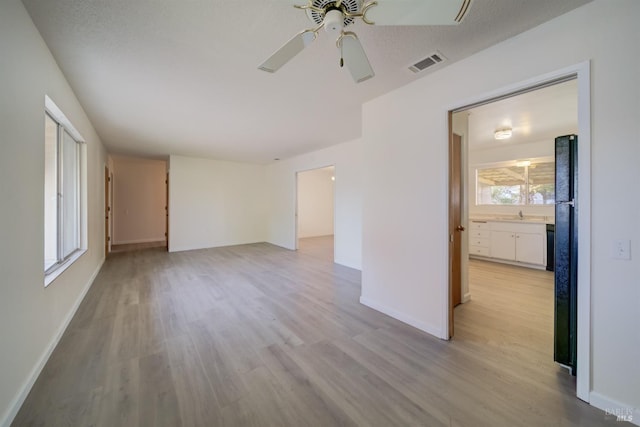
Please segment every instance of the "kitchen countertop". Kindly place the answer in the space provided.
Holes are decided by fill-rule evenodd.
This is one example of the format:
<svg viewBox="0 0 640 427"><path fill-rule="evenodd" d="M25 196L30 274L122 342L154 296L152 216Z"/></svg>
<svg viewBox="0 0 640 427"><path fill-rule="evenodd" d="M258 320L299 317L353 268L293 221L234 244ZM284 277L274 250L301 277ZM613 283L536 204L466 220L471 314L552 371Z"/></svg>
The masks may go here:
<svg viewBox="0 0 640 427"><path fill-rule="evenodd" d="M517 216L511 216L506 215L502 216L478 216L470 217L469 221L503 222L518 223L549 224L555 224L555 218L551 216L533 216L525 215L522 219Z"/></svg>

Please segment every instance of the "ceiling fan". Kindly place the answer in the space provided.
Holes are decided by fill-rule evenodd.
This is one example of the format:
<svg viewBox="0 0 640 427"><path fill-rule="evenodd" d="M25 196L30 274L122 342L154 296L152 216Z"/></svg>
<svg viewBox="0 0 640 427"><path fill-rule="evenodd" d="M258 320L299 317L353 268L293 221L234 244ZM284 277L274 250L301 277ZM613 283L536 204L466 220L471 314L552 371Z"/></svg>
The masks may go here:
<svg viewBox="0 0 640 427"><path fill-rule="evenodd" d="M317 38L319 30L324 28L326 32L337 37L336 44L340 52L340 67L346 65L356 83L364 82L375 75L363 48L355 32L344 30L358 18L370 25L454 25L460 23L468 12L472 0L308 0L306 5L293 4L295 8L305 10L309 19L314 23L314 27L304 30L297 34L261 64L258 68L264 71L274 73L307 47Z"/></svg>

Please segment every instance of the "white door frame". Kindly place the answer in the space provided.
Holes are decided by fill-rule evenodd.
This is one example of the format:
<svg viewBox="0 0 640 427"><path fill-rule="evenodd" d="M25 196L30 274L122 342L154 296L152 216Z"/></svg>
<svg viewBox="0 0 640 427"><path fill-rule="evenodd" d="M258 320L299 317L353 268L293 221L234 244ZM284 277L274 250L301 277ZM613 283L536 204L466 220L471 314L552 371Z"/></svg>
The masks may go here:
<svg viewBox="0 0 640 427"><path fill-rule="evenodd" d="M327 164L327 165L303 169L295 171L295 181L294 185L295 189L294 223L294 240L295 238L294 246L295 250L298 250L298 226L299 204L299 174L325 168L332 167L334 168L334 178L336 175L336 168L335 164ZM336 222L336 185L334 180L333 199L333 220L334 246L333 251L334 263L335 261L335 252L336 240L335 236Z"/></svg>
<svg viewBox="0 0 640 427"><path fill-rule="evenodd" d="M591 303L591 178L591 93L590 61L577 64L484 94L473 98L460 101L446 111L463 110L465 107L539 86L549 82L570 76L576 76L578 85L578 136L579 140L578 157L578 168L579 172L576 211L579 233L578 249L577 350L576 396L586 402L590 402L591 380L591 317L590 313ZM441 338L447 339L449 328L449 272L446 266L447 277L442 286L442 303L443 310ZM449 238L444 243L445 252L449 252ZM447 211L447 222L450 215Z"/></svg>

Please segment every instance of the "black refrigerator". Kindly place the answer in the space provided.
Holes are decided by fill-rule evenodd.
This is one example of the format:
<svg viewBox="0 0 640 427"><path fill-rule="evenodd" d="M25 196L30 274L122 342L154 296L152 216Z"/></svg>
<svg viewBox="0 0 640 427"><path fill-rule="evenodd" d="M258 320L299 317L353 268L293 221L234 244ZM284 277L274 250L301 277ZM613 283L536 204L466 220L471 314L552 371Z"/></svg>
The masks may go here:
<svg viewBox="0 0 640 427"><path fill-rule="evenodd" d="M576 208L578 171L577 170L577 148L578 139L577 135L568 135L555 138L555 192L556 196L554 245L555 299L554 361L571 369L571 374L576 375L577 327L577 246L578 242Z"/></svg>

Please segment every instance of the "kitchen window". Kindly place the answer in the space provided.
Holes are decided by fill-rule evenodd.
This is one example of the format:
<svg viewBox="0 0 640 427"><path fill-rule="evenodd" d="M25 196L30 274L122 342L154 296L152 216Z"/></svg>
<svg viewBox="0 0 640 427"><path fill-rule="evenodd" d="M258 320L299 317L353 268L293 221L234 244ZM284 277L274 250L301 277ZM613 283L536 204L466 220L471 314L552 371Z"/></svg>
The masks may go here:
<svg viewBox="0 0 640 427"><path fill-rule="evenodd" d="M547 205L555 203L555 164L553 160L545 159L526 161L513 161L485 167L476 168L476 205Z"/></svg>
<svg viewBox="0 0 640 427"><path fill-rule="evenodd" d="M45 286L49 284L81 255L86 247L86 215L84 191L85 184L83 139L68 120L47 96L45 103L44 158L44 260Z"/></svg>

